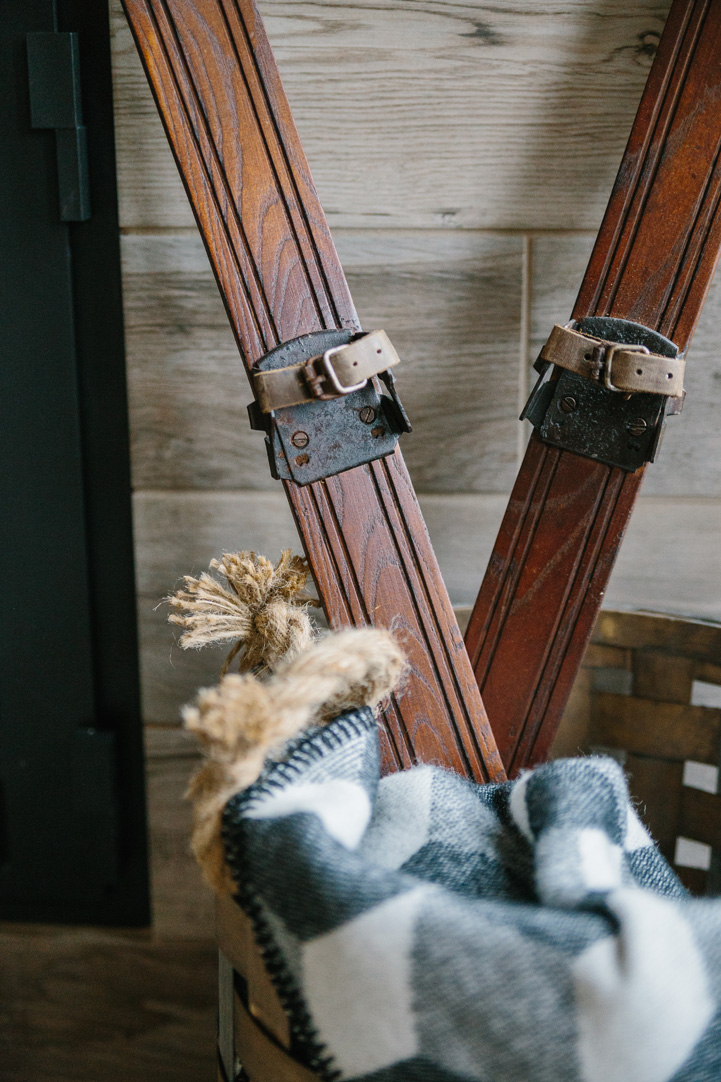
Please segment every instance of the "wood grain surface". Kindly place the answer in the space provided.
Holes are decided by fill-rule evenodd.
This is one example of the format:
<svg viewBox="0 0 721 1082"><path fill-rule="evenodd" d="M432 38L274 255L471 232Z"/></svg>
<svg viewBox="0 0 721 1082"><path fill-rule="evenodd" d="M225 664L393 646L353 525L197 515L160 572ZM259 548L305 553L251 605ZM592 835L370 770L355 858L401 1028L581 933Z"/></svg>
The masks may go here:
<svg viewBox="0 0 721 1082"><path fill-rule="evenodd" d="M198 1082L212 1077L215 1054L217 979L217 950L210 940L154 939L147 933L54 927L0 926L0 1053L3 1082L150 1082Z"/></svg>
<svg viewBox="0 0 721 1082"><path fill-rule="evenodd" d="M600 692L595 697L590 736L592 744L625 748L629 753L682 761L712 762L718 756L718 744L721 733L721 711L698 706L692 706Z"/></svg>
<svg viewBox="0 0 721 1082"><path fill-rule="evenodd" d="M170 938L192 937L211 940L214 931L213 896L190 852L191 808L184 798L191 777L201 763L196 741L182 729L146 725L145 732L148 801L151 812L149 826L152 915L154 936Z"/></svg>
<svg viewBox="0 0 721 1082"><path fill-rule="evenodd" d="M595 620L644 472L628 473L545 445L533 434L465 638L507 768L513 772L546 756ZM713 0L677 0L672 9L572 316L611 315L640 321L674 338L681 349L687 348L718 258L721 235L719 147L721 143L721 113L716 106L721 90L721 5Z"/></svg>
<svg viewBox="0 0 721 1082"><path fill-rule="evenodd" d="M507 492L515 478L518 435L518 351L521 326L523 239L464 232L417 232L343 233L336 237L341 260L365 327L385 327L403 360L396 379L415 431L403 438L403 451L417 490ZM123 241L124 294L133 440L133 479L137 489L278 488L269 474L262 436L249 429L245 407L251 396L239 378L237 349L199 236L124 236Z"/></svg>
<svg viewBox="0 0 721 1082"><path fill-rule="evenodd" d="M250 0L209 0L200 7L185 0L127 0L126 9L175 157L178 162L246 367L279 342L322 327L359 326L258 13ZM286 490L330 624L396 626L412 669L402 697L394 698L386 710L382 753L386 770L421 760L440 762L478 778L502 777L500 762L451 607L400 452L391 457L304 488L287 483Z"/></svg>
<svg viewBox="0 0 721 1082"><path fill-rule="evenodd" d="M551 6L510 0L492 5L444 0L430 4L417 0L337 0L309 5L298 0L265 0L260 6L293 112L331 227L376 228L597 229L669 5L667 0L640 0L632 5L617 0L564 0ZM127 228L192 226L192 219L118 4L116 9L114 41L121 222Z"/></svg>
<svg viewBox="0 0 721 1082"><path fill-rule="evenodd" d="M231 492L148 492L136 493L134 508L138 575L143 711L147 721L178 725L181 707L193 698L198 687L214 685L227 650L223 647L184 651L177 645L175 632L167 623L168 608L158 603L176 587L181 574L205 570L211 557L246 546L276 558L281 548L299 544L283 493ZM721 619L721 500L669 500L641 497L608 587L605 603L612 606L653 606L682 614L697 613ZM451 599L458 606L471 606L475 584L472 570L487 563L506 504L503 495L422 495L421 506ZM669 540L686 538L685 544L669 544Z"/></svg>

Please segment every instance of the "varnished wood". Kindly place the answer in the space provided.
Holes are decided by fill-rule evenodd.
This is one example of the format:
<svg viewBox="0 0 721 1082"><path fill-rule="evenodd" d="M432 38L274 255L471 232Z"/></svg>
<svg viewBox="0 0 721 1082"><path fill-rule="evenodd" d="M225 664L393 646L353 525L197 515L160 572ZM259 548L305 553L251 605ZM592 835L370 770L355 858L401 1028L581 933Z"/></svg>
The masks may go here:
<svg viewBox="0 0 721 1082"><path fill-rule="evenodd" d="M250 1012L270 1034L274 1039L286 1048L290 1047L290 1034L289 1021L263 962L262 956L256 944L250 919L231 897L216 898L216 933L219 949L231 965L245 979L247 990L247 999Z"/></svg>
<svg viewBox="0 0 721 1082"><path fill-rule="evenodd" d="M679 819L679 834L711 846L716 849L721 849L721 796L696 789L685 787L682 791Z"/></svg>
<svg viewBox="0 0 721 1082"><path fill-rule="evenodd" d="M721 797L706 790L713 785L714 770L698 770L699 764L719 769L721 709L691 704L696 680L721 685L721 624L681 618L659 613L603 611L597 621L574 694L581 692L572 712L565 716L553 749L553 755L608 751L624 763L631 793L643 819L669 862L675 864L679 836L721 850ZM704 869L678 866L674 869L693 893L703 893L712 886ZM626 695L603 690L617 683L616 677L627 675L634 677Z"/></svg>
<svg viewBox="0 0 721 1082"><path fill-rule="evenodd" d="M543 758L548 752L587 642L645 472L629 473L547 446L533 434L465 638L504 761L511 773ZM721 240L721 169L718 154L721 143L721 115L715 103L721 90L721 3L717 0L676 0L672 7L604 220L572 316L608 315L640 321L673 338L683 351L688 345L719 255Z"/></svg>
<svg viewBox="0 0 721 1082"><path fill-rule="evenodd" d="M359 324L326 224L257 10L250 0L203 0L126 0L127 14L247 368L276 343L319 328ZM305 488L286 483L289 501L331 625L395 625L413 670L402 698L394 699L386 711L381 753L387 770L420 760L438 762L480 779L504 775L463 644L400 452L393 456Z"/></svg>
<svg viewBox="0 0 721 1082"><path fill-rule="evenodd" d="M235 1008L235 1034L238 1053L249 1082L317 1082L319 1076L301 1064L282 1047L271 1039L246 1008L240 999L236 995Z"/></svg>
<svg viewBox="0 0 721 1082"><path fill-rule="evenodd" d="M638 755L629 754L626 759L625 766L629 781L629 787L641 816L650 827L654 838L665 858L672 864L675 856L676 840L679 834L679 817L683 786L683 762L653 757L646 754Z"/></svg>
<svg viewBox="0 0 721 1082"><path fill-rule="evenodd" d="M632 753L669 759L713 762L717 755L721 730L721 711L709 708L649 700L599 691L594 697L591 732L591 744L623 748Z"/></svg>

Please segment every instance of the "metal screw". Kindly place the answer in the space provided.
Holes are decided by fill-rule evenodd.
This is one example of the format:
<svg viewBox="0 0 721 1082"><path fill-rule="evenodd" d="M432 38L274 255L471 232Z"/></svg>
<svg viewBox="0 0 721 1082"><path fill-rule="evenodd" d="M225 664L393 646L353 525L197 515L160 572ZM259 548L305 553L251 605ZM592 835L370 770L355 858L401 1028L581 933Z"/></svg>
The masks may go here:
<svg viewBox="0 0 721 1082"><path fill-rule="evenodd" d="M377 426L371 430L371 435L375 438L381 437L385 435L385 429L381 426Z"/></svg>
<svg viewBox="0 0 721 1082"><path fill-rule="evenodd" d="M291 435L291 443L298 448L303 448L307 446L309 442L309 437L307 433L301 430L299 430Z"/></svg>
<svg viewBox="0 0 721 1082"><path fill-rule="evenodd" d="M297 465L302 466L308 464L309 460L309 456L305 453L296 457L295 461Z"/></svg>
<svg viewBox="0 0 721 1082"><path fill-rule="evenodd" d="M644 419L639 417L640 418L635 418L627 423L626 427L628 432L635 437L639 437L643 435L647 428L647 423Z"/></svg>
<svg viewBox="0 0 721 1082"><path fill-rule="evenodd" d="M560 407L563 412L569 413L576 409L577 405L577 402L575 398L571 396L565 396L560 403Z"/></svg>
<svg viewBox="0 0 721 1082"><path fill-rule="evenodd" d="M375 410L369 406L364 406L359 413L360 420L364 423L369 424L375 420L376 416Z"/></svg>

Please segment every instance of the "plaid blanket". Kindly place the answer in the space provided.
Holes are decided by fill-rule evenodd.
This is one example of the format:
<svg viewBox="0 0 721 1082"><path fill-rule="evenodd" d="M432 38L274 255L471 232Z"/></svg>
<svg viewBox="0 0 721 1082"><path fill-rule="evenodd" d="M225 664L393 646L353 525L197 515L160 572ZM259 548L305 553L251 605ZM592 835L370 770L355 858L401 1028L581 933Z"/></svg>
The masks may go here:
<svg viewBox="0 0 721 1082"><path fill-rule="evenodd" d="M269 970L289 1014L297 1053L324 1078L372 1082L681 1082L721 1080L721 901L690 898L663 860L634 812L621 768L608 758L561 760L540 767L511 783L481 786L429 765L380 779L376 723L370 710L357 710L303 736L252 787L233 798L225 809L223 831L227 857L238 886L238 900L250 915Z"/></svg>

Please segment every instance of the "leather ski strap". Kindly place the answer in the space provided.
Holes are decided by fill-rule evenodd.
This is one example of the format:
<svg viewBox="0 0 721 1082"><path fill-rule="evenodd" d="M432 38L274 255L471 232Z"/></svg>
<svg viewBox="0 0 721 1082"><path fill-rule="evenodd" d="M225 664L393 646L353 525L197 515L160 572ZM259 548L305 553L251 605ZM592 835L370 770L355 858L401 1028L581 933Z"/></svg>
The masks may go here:
<svg viewBox="0 0 721 1082"><path fill-rule="evenodd" d="M663 421L663 400L656 394L616 395L607 415L618 427L602 450L587 446L589 425L574 426L580 395L559 391L563 379L575 379L581 396L592 384L556 368L545 403L534 403L540 414L515 485L470 622L466 642L505 765L513 773L546 757L599 610L604 591L646 468L633 462L651 459ZM688 346L719 256L721 241L721 0L674 0L603 221L573 312L574 328L595 337L630 342L617 321L634 321L636 334L646 335L653 351L669 357Z"/></svg>
<svg viewBox="0 0 721 1082"><path fill-rule="evenodd" d="M260 363L262 371L297 366L348 344L360 327L295 128L261 19L252 0L124 0L126 12L248 371ZM503 770L456 621L402 456L393 443L378 449L391 424L407 428L388 371L384 374L392 398L378 397L371 382L350 394L343 376L340 394L325 403L312 402L252 413L253 425L266 427L268 447L278 476L286 477L285 489L331 626L376 624L396 627L412 668L404 692L385 710L382 749L385 769L396 769L420 761L438 762L480 780L503 778ZM313 481L315 439L322 440L330 415L335 425L347 422L342 432L374 447L355 456L366 464L347 469L348 458L334 464L345 471ZM310 423L293 427L294 410L303 410ZM382 407L382 424L373 422Z"/></svg>

